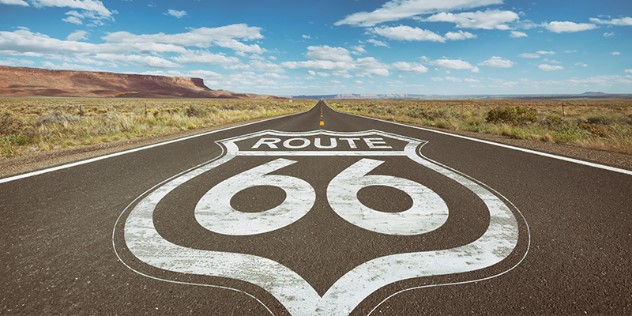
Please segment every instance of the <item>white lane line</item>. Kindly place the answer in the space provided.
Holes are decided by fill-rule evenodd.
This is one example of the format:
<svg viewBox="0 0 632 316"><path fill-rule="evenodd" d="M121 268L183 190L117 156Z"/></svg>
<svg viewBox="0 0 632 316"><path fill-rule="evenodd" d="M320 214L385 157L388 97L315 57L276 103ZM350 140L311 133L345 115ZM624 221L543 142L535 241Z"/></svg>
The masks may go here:
<svg viewBox="0 0 632 316"><path fill-rule="evenodd" d="M279 118L283 118L306 113L307 111L303 112L276 117L270 118L258 121L243 124L224 128L203 133L158 143L109 154L92 158L43 169L0 179L0 184L6 183L18 180L40 175L52 172L70 168L98 161L120 156L149 149L165 145L213 134L237 128L265 122Z"/></svg>
<svg viewBox="0 0 632 316"><path fill-rule="evenodd" d="M619 173L628 175L632 175L632 170L609 166L597 163L557 155L519 147L494 142L461 135L415 126L392 121L385 120L359 115L344 113L346 114L363 118L397 125L420 130L454 137L468 140L486 144L522 152L541 156L582 165L600 169Z"/></svg>

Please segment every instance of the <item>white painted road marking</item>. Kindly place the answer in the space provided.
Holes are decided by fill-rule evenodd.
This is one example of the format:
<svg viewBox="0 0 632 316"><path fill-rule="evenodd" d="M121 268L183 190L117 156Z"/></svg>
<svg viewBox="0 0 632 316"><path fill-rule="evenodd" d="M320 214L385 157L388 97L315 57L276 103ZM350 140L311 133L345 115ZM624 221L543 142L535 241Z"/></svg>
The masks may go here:
<svg viewBox="0 0 632 316"><path fill-rule="evenodd" d="M366 175L384 162L383 161L368 159L362 159L339 174L330 182L327 191L328 201L333 210L340 216L351 223L365 229L380 233L395 235L413 235L431 232L445 223L448 217L448 208L445 202L438 194L426 187L416 182L406 179L391 176L377 175ZM361 189L370 186L388 186L401 190L412 198L413 204L409 209L402 212L392 213L381 212L368 207L358 200L357 195Z"/></svg>
<svg viewBox="0 0 632 316"><path fill-rule="evenodd" d="M386 285L406 279L469 272L489 267L503 260L511 253L518 243L518 223L509 206L483 186L456 172L427 160L417 155L415 150L423 143L418 140L378 131L354 133L338 133L326 131L303 133L288 133L267 131L229 139L221 142L228 150L223 158L185 173L157 188L142 199L131 211L125 223L123 235L129 251L141 261L156 268L181 273L230 278L252 283L269 292L294 315L336 315L349 313L369 295ZM187 248L167 241L157 232L153 222L153 214L157 205L167 194L188 181L233 159L239 151L236 141L256 137L283 136L306 136L315 134L330 136L380 136L408 142L404 152L410 159L449 178L474 193L488 208L490 219L487 229L483 235L469 244L448 249L397 254L376 258L360 265L345 274L330 287L322 297L300 275L276 261L253 255ZM422 193L431 196L426 190ZM437 218L443 217L440 212Z"/></svg>
<svg viewBox="0 0 632 316"><path fill-rule="evenodd" d="M314 204L316 197L313 187L305 181L294 177L278 175L269 175L267 174L296 163L296 161L284 159L277 159L273 161L241 173L223 181L215 186L206 193L198 203L195 209L195 216L198 222L207 229L216 233L230 235L254 235L269 232L286 226L298 220L306 214ZM258 186L273 186L283 189L286 194L285 200L279 205L269 210L253 213L236 211L230 204L231 198L236 194L248 188Z"/></svg>

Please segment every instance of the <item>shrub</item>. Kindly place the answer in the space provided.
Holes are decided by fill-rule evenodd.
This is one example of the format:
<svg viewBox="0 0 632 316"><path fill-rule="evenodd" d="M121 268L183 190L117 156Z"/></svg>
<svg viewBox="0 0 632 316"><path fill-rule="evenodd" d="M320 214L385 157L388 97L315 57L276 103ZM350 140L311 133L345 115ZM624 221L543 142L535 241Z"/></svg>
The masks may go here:
<svg viewBox="0 0 632 316"><path fill-rule="evenodd" d="M510 123L516 125L522 125L535 122L537 121L537 111L534 109L521 106L511 106L507 107L499 107L491 109L487 114L486 121L490 123Z"/></svg>
<svg viewBox="0 0 632 316"><path fill-rule="evenodd" d="M6 136L6 140L10 143L14 145L24 145L29 143L30 141L29 137L25 136L27 135L17 134L13 134Z"/></svg>
<svg viewBox="0 0 632 316"><path fill-rule="evenodd" d="M24 121L14 116L8 112L2 112L0 115L0 135L8 135L21 133L25 126Z"/></svg>
<svg viewBox="0 0 632 316"><path fill-rule="evenodd" d="M207 111L198 107L191 105L185 109L185 112L186 116L191 117L203 117L208 115Z"/></svg>
<svg viewBox="0 0 632 316"><path fill-rule="evenodd" d="M607 127L602 126L585 122L578 122L578 127L589 132L594 136L603 137L607 136L608 132Z"/></svg>
<svg viewBox="0 0 632 316"><path fill-rule="evenodd" d="M590 117L586 119L587 123L592 124L605 125L609 125L613 123L613 119L611 118L606 117L602 116L593 116L595 117Z"/></svg>
<svg viewBox="0 0 632 316"><path fill-rule="evenodd" d="M75 123L80 121L80 116L74 115L58 112L54 112L56 113L47 114L39 117L35 123L37 126L58 124L58 123L66 125L70 123Z"/></svg>

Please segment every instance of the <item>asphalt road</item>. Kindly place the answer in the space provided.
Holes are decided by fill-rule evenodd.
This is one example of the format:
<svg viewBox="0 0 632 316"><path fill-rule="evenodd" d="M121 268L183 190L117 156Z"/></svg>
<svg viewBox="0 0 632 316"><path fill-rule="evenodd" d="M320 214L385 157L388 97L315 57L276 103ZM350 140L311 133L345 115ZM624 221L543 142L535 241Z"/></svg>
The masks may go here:
<svg viewBox="0 0 632 316"><path fill-rule="evenodd" d="M258 314L353 315L476 314L632 314L632 176L615 170L607 170L419 129L338 113L320 102L308 112L229 129L11 181L0 180L0 239L2 268L0 314Z"/></svg>

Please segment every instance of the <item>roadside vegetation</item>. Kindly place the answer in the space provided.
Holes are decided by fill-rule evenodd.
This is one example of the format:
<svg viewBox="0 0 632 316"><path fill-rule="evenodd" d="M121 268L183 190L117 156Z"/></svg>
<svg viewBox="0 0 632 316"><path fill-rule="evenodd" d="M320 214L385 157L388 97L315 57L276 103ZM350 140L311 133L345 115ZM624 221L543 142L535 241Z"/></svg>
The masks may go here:
<svg viewBox="0 0 632 316"><path fill-rule="evenodd" d="M291 104L287 100L229 99L127 99L24 97L0 97L0 158L14 157L31 153L135 139L240 122L277 116L306 110L313 106L313 100L295 100Z"/></svg>
<svg viewBox="0 0 632 316"><path fill-rule="evenodd" d="M327 102L331 107L339 111L421 126L432 127L457 131L465 131L504 136L515 139L522 139L570 145L586 148L632 154L632 100L602 100L583 99L579 100L474 100L452 101L403 100L399 101L385 100L333 100Z"/></svg>

